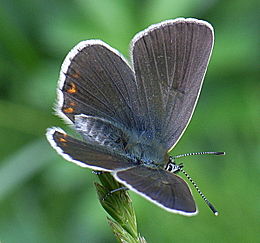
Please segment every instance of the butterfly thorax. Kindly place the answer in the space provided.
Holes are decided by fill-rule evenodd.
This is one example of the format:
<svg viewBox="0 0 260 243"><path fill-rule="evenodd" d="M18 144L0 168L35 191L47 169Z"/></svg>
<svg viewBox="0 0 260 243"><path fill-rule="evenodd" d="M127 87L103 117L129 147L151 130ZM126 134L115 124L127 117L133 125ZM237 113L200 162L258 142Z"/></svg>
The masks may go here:
<svg viewBox="0 0 260 243"><path fill-rule="evenodd" d="M132 158L138 161L139 162L152 167L156 166L157 167L163 167L168 160L167 150L157 139L153 138L151 139L147 133L141 133L141 134L136 132L132 132L130 136L128 138L127 144L125 147L126 153Z"/></svg>
<svg viewBox="0 0 260 243"><path fill-rule="evenodd" d="M126 156L134 162L142 164L149 166L163 167L168 161L167 148L157 139L153 135L149 130L140 131L133 129L128 129L121 125L104 119L81 114L75 116L75 127L77 131L81 133L85 141L113 152L115 154L120 154Z"/></svg>

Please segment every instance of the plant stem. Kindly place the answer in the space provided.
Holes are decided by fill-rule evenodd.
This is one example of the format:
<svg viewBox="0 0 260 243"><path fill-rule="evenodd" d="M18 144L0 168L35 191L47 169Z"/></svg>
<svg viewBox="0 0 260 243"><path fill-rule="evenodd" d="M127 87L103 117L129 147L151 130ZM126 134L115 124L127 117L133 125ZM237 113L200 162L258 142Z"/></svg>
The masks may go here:
<svg viewBox="0 0 260 243"><path fill-rule="evenodd" d="M99 198L101 205L112 218L108 218L108 222L115 236L119 242L136 243L146 243L145 239L139 235L137 228L136 218L132 202L128 193L124 186L116 181L110 173L104 173L106 172L98 173L97 174L101 183L95 183L96 188ZM122 188L115 192L111 193L114 189Z"/></svg>

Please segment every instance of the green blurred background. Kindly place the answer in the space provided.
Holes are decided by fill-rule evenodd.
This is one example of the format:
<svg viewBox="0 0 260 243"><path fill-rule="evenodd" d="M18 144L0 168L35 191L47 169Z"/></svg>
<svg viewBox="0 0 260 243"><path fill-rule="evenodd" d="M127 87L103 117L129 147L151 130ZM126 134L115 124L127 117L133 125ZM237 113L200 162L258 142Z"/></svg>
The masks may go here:
<svg viewBox="0 0 260 243"><path fill-rule="evenodd" d="M185 162L185 168L221 213L217 218L213 215L198 195L194 193L200 212L198 216L191 218L168 213L131 192L138 219L139 230L149 243L167 242L255 242L259 240L260 213L259 176L260 169L259 132L260 117L259 48L259 25L257 1L232 0L185 0L181 1L161 0L104 0L100 1L88 0L54 0L0 0L0 159L0 243L27 242L96 242L116 242L106 220L106 214L99 204L93 184L98 179L88 169L84 169L63 160L46 142L45 131L47 127L58 126L68 129L61 120L53 115L53 107L56 85L61 64L68 51L81 40L97 38L105 41L128 57L128 46L131 39L136 33L150 25L167 19L179 17L193 17L209 21L215 28L215 46L199 102L191 123L185 134L172 153L176 154L197 151L226 151L227 156L203 156L183 158L180 162Z"/></svg>

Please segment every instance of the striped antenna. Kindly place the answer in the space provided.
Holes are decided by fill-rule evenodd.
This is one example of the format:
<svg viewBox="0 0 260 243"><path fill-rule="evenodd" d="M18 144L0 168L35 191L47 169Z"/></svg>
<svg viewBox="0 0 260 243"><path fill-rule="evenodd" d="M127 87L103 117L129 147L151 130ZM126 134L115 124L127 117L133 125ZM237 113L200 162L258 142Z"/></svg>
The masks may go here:
<svg viewBox="0 0 260 243"><path fill-rule="evenodd" d="M192 153L180 154L182 155L173 156L174 159L188 156L195 155L225 155L225 152L190 152Z"/></svg>
<svg viewBox="0 0 260 243"><path fill-rule="evenodd" d="M181 171L193 185L199 194L209 207L216 216L218 215L218 211L215 208L209 201L205 196L200 190L196 184L193 180L182 168L183 167L179 167L179 171Z"/></svg>

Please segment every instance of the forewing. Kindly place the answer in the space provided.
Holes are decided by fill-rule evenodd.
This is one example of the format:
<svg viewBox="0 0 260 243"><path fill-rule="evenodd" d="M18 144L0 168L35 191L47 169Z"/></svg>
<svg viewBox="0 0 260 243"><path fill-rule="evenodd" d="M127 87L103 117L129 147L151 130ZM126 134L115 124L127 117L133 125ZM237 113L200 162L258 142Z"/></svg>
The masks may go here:
<svg viewBox="0 0 260 243"><path fill-rule="evenodd" d="M61 69L58 85L58 100L56 110L58 114L68 122L74 122L75 116L81 114L96 116L102 118L112 121L116 121L128 127L132 127L134 124L132 104L135 100L130 98L136 90L136 84L134 78L133 72L124 59L118 52L100 40L90 40L81 42L71 50L65 59Z"/></svg>
<svg viewBox="0 0 260 243"><path fill-rule="evenodd" d="M135 165L130 159L123 155L118 152L117 153L109 147L104 146L97 144L94 140L93 142L89 141L84 142L73 138L65 133L65 132L58 128L49 128L46 135L49 142L54 149L67 160L74 163L84 167L90 168L94 170L111 171L117 169L123 169L131 167Z"/></svg>
<svg viewBox="0 0 260 243"><path fill-rule="evenodd" d="M138 89L138 95L142 114L146 117L145 124L145 129L152 131L154 137L158 138L169 149L175 145L184 131L190 120L197 101L210 56L213 44L213 28L206 22L194 19L187 19L179 18L179 19L167 21L154 25L136 35L132 44L132 56Z"/></svg>
<svg viewBox="0 0 260 243"><path fill-rule="evenodd" d="M176 175L167 171L160 169L154 169L143 166L138 166L125 170L115 172L111 172L118 181L137 193L161 207L171 212L186 215L193 215L197 213L196 206L189 188L185 181Z"/></svg>

